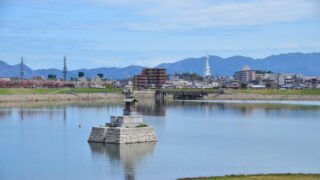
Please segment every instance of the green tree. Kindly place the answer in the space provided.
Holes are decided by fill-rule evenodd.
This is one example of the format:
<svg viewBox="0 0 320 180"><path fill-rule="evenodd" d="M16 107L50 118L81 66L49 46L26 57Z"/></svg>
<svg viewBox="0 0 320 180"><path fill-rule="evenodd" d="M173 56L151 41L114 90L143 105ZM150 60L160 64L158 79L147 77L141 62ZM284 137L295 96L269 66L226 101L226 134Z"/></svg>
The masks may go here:
<svg viewBox="0 0 320 180"><path fill-rule="evenodd" d="M48 77L48 79L52 80L56 79L56 75L52 74L49 74Z"/></svg>
<svg viewBox="0 0 320 180"><path fill-rule="evenodd" d="M78 77L81 78L85 76L85 73L83 72L78 72Z"/></svg>
<svg viewBox="0 0 320 180"><path fill-rule="evenodd" d="M241 89L247 89L247 84L245 83L241 83Z"/></svg>
<svg viewBox="0 0 320 180"><path fill-rule="evenodd" d="M104 76L104 74L102 73L98 73L97 76L102 79Z"/></svg>

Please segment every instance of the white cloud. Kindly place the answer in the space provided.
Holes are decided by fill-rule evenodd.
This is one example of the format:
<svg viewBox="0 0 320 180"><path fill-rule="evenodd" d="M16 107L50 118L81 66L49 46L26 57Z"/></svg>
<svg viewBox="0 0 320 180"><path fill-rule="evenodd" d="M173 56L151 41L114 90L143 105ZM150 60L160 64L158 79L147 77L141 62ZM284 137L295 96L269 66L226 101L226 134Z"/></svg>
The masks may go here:
<svg viewBox="0 0 320 180"><path fill-rule="evenodd" d="M227 1L227 3L216 3L220 1L198 0L155 0L151 1L145 0L89 0L94 2L103 3L109 6L126 9L132 15L142 18L138 21L130 21L122 22L118 25L125 28L135 30L184 30L221 27L230 27L255 26L268 25L278 23L288 23L319 17L320 2L313 0L272 0L240 1Z"/></svg>

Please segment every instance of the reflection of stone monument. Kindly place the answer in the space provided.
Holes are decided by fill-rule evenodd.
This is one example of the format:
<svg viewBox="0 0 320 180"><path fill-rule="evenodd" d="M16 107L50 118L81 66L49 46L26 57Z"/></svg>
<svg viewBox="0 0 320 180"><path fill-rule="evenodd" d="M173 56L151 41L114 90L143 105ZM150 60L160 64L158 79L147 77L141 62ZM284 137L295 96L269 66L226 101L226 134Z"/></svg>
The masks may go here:
<svg viewBox="0 0 320 180"><path fill-rule="evenodd" d="M135 103L138 102L136 99L129 95L122 101L125 102L125 107L124 111L123 116L111 116L111 122L106 124L105 126L93 127L88 141L91 142L115 143L131 143L148 142L152 142L157 141L154 130L153 128L147 126L143 121L143 116L136 113Z"/></svg>
<svg viewBox="0 0 320 180"><path fill-rule="evenodd" d="M137 163L141 160L148 155L153 153L154 149L156 143L142 143L136 144L138 143L132 144L110 144L106 145L101 143L90 143L90 148L92 152L94 155L98 155L98 159L102 155L108 155L112 162L113 161L120 161L123 166L125 174L125 179L128 180L134 180L135 178L135 168Z"/></svg>

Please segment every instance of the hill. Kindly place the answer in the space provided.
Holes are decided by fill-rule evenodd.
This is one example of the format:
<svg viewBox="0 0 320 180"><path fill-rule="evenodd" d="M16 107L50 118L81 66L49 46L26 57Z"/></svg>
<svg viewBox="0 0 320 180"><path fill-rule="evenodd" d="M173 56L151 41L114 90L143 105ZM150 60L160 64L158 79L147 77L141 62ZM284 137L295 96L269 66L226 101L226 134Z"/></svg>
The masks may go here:
<svg viewBox="0 0 320 180"><path fill-rule="evenodd" d="M248 57L240 56L235 56L223 59L223 58L216 56L209 56L209 63L211 67L211 74L216 76L216 74L225 76L228 75L232 75L236 71L237 71L244 65L248 65L251 69L262 70L270 71L280 73L300 73L309 76L319 76L320 74L319 68L320 64L320 53L289 53L287 54L283 54L270 56L263 59L256 59ZM205 56L200 58L189 58L173 63L164 63L157 66L157 67L166 68L169 73L195 72L201 75L203 74L203 68L205 64Z"/></svg>
<svg viewBox="0 0 320 180"><path fill-rule="evenodd" d="M320 76L319 66L320 68L320 53L288 53L286 54L274 55L261 59L255 59L250 57L240 56L235 56L227 58L222 58L218 56L209 56L209 63L211 67L211 75L233 75L234 72L239 70L242 66L247 65L252 69L270 71L278 73L294 73L303 74L307 76ZM136 74L139 74L143 68L142 66L136 66L132 65L123 68L111 67L105 67L90 69L82 69L70 71L68 73L68 78L77 77L79 71L85 72L86 76L90 78L94 77L99 73L103 73L106 78L111 79L120 79L129 78ZM205 62L205 57L198 58L188 58L172 63L163 63L155 67L167 69L168 74L192 72L202 75ZM24 68L26 78L37 76L42 76L47 77L48 74L55 74L58 78L62 77L62 71L58 69L45 69L33 70L29 67L25 65ZM0 77L19 77L20 71L20 65L10 65L0 60Z"/></svg>

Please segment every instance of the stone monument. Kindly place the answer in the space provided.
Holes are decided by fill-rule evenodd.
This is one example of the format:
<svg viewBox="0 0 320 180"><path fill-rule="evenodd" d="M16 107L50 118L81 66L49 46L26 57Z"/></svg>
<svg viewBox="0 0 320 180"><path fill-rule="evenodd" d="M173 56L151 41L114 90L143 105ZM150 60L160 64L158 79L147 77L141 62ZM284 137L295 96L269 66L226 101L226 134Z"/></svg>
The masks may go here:
<svg viewBox="0 0 320 180"><path fill-rule="evenodd" d="M157 141L157 139L153 128L148 126L144 123L142 115L137 114L135 105L138 101L132 96L129 93L123 101L125 103L125 107L124 111L123 116L111 116L110 124L109 122L104 125L92 128L90 136L88 141L90 142L113 143L113 144L132 143L149 142L153 142Z"/></svg>

